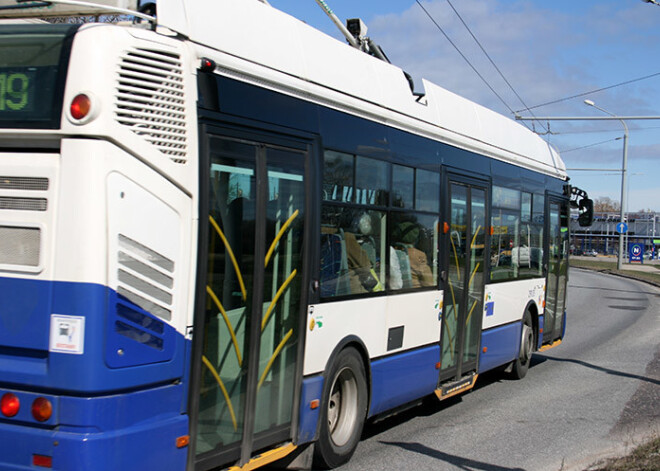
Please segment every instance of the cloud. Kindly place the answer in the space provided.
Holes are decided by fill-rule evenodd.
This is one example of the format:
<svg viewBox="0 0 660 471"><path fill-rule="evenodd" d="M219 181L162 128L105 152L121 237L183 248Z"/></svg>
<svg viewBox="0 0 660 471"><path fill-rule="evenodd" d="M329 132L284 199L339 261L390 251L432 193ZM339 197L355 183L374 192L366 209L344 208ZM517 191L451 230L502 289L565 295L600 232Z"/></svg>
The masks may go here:
<svg viewBox="0 0 660 471"><path fill-rule="evenodd" d="M473 0L469 2L451 1L491 57L528 106L536 105L660 72L660 30L657 26L660 19L660 10L638 2L607 1L556 5L525 0ZM419 88L421 77L510 117L510 108L517 110L525 108L498 74L445 0L428 0L421 2L427 11L509 106L503 105L466 63L419 6L415 3L401 13L376 16L368 20L369 36L381 45L391 61L413 75ZM660 76L537 109L532 112L537 116L604 116L600 111L584 106L583 99L590 98L606 110L623 115L660 115ZM619 121L551 121L549 125L554 134L543 136L557 148L570 149L612 139L624 133ZM647 171L660 161L660 148L656 133L634 130L657 122L627 122L630 128L629 167L631 172ZM622 141L617 141L565 154L567 167L618 168L622 159ZM617 177L600 178L574 174L574 181L584 182L584 188L619 200ZM660 211L660 191L657 186L648 190ZM543 122L534 126L539 131L549 123Z"/></svg>

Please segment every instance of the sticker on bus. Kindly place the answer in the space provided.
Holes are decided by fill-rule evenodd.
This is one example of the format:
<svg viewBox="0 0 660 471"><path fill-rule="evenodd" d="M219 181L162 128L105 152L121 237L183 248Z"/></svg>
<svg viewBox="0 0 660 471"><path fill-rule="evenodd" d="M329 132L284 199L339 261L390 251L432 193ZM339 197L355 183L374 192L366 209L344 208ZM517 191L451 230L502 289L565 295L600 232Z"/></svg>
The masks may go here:
<svg viewBox="0 0 660 471"><path fill-rule="evenodd" d="M84 330L85 318L81 316L74 316L55 314L51 314L50 337L50 342L49 351L53 352L75 354L83 354L84 350Z"/></svg>

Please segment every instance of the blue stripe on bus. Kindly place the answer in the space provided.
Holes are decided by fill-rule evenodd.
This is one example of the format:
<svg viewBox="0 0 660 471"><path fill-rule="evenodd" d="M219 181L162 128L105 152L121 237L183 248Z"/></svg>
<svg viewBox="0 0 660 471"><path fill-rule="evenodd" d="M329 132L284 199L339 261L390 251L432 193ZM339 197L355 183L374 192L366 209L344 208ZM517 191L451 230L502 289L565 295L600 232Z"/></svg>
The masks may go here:
<svg viewBox="0 0 660 471"><path fill-rule="evenodd" d="M518 354L520 345L522 324L517 322L499 327L496 327L482 332L480 360L479 361L479 373L481 373L505 364L515 359ZM486 353L483 352L486 347Z"/></svg>
<svg viewBox="0 0 660 471"><path fill-rule="evenodd" d="M0 374L2 383L24 384L36 388L99 394L114 390L142 387L146 384L157 384L181 379L185 369L186 340L173 327L131 303L106 286L89 283L57 282L6 278L0 277ZM85 334L83 354L49 352L49 341L51 314L83 317Z"/></svg>
<svg viewBox="0 0 660 471"><path fill-rule="evenodd" d="M371 373L372 379L371 392L372 392L369 417L430 394L436 389L439 375L436 365L440 358L440 345L431 346L373 361L371 365Z"/></svg>

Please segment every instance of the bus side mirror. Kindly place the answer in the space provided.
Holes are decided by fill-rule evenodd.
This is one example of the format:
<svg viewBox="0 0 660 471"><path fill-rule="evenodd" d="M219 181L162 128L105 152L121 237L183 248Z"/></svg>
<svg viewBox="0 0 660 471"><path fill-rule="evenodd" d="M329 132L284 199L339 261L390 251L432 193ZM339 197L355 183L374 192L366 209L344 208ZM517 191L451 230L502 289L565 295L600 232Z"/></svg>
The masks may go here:
<svg viewBox="0 0 660 471"><path fill-rule="evenodd" d="M593 222L593 200L587 198L583 198L579 201L578 206L579 214L578 218L578 222L581 227L591 226Z"/></svg>

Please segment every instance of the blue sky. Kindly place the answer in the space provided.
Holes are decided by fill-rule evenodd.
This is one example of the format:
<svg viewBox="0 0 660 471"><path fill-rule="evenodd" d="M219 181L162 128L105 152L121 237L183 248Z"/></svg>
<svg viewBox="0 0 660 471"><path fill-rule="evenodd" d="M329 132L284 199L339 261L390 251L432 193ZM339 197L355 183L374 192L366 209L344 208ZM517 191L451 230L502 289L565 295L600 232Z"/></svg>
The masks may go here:
<svg viewBox="0 0 660 471"><path fill-rule="evenodd" d="M584 99L593 100L599 106L617 115L660 115L660 7L639 0L449 0L517 93L529 107L656 74L651 78L532 110L536 116L604 116L600 112L583 104ZM517 111L525 108L481 51L446 0L420 0L424 7L503 100L507 106L489 89L465 62L414 0L325 0L341 20L359 17L368 25L370 37L382 47L392 62L412 74L419 81L422 77L512 118L510 108ZM568 168L621 169L622 143L623 128L620 122L594 121L566 122L550 122L550 133L543 136L561 152ZM630 130L628 168L629 176L628 209L634 211L645 209L660 211L660 120L627 122ZM592 197L608 197L619 202L621 187L620 171L570 171L571 183L588 191ZM270 0L270 4L339 39L341 35L314 0ZM546 132L548 122L534 125L537 131Z"/></svg>

